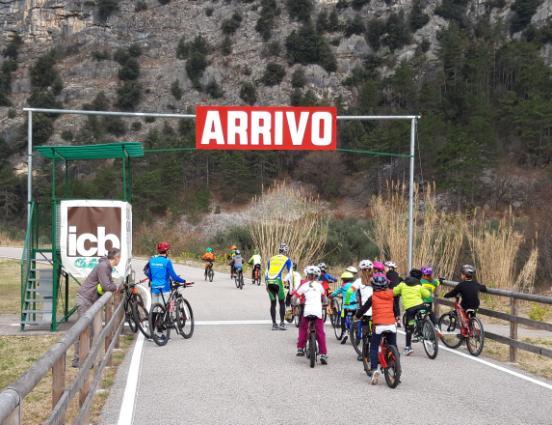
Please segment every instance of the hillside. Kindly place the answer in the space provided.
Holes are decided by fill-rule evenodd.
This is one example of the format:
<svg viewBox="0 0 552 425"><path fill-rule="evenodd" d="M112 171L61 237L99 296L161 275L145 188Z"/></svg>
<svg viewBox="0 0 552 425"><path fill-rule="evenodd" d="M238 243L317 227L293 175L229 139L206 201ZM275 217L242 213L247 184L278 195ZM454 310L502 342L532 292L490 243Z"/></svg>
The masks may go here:
<svg viewBox="0 0 552 425"><path fill-rule="evenodd" d="M538 230L543 270L552 271L552 225L545 214L552 198L552 70L552 0L494 0L483 2L467 0L349 0L247 0L243 1L129 0L6 0L0 4L2 71L0 78L0 206L3 226L19 227L25 197L24 180L25 117L20 108L27 106L170 112L186 112L198 104L332 104L344 114L422 113L419 131L418 182L436 180L444 208L469 210L477 206L494 212L513 206L527 234ZM366 219L370 196L384 189L386 180L404 178L407 164L402 158L358 156L345 154L223 153L195 153L151 154L134 168L135 209L139 223L166 220L180 221L183 214L188 225L199 224L206 213L227 212L245 202L276 179L288 178L311 186L328 204L339 220L349 217ZM141 140L150 148L193 146L193 122L36 116L34 123L35 143L90 143L113 140ZM406 153L409 127L395 123L342 123L338 140L342 147ZM75 183L74 192L87 196L117 196L118 176L110 164L74 164L69 171ZM44 195L49 182L37 178L37 196Z"/></svg>

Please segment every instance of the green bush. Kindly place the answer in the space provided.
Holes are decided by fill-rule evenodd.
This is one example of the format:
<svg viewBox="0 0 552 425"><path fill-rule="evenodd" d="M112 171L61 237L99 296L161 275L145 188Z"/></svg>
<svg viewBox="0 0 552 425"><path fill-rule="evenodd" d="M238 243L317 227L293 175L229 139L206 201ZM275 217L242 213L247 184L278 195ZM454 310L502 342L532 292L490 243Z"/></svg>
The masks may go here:
<svg viewBox="0 0 552 425"><path fill-rule="evenodd" d="M273 41L268 43L263 51L263 56L266 57L276 57L280 56L281 51L281 47L279 42L276 40Z"/></svg>
<svg viewBox="0 0 552 425"><path fill-rule="evenodd" d="M208 64L207 60L205 55L199 52L194 51L187 60L186 65L186 71L189 78L194 84L194 86L197 86Z"/></svg>
<svg viewBox="0 0 552 425"><path fill-rule="evenodd" d="M327 31L331 32L335 32L339 31L340 27L338 14L336 9L334 8L330 14L328 18L328 22Z"/></svg>
<svg viewBox="0 0 552 425"><path fill-rule="evenodd" d="M189 55L190 49L189 45L186 43L185 38L186 37L182 36L179 41L177 46L176 53L177 58L183 60L187 59Z"/></svg>
<svg viewBox="0 0 552 425"><path fill-rule="evenodd" d="M318 15L316 22L316 29L319 33L323 33L329 30L329 24L327 11L323 8Z"/></svg>
<svg viewBox="0 0 552 425"><path fill-rule="evenodd" d="M291 19L297 20L305 22L309 21L311 15L314 9L314 5L312 0L286 0L286 5L289 15Z"/></svg>
<svg viewBox="0 0 552 425"><path fill-rule="evenodd" d="M91 55L92 55L93 59L99 62L100 61L108 60L110 59L110 55L108 51L106 50L102 50L100 51L97 50L93 51Z"/></svg>
<svg viewBox="0 0 552 425"><path fill-rule="evenodd" d="M468 23L466 16L466 11L468 4L468 0L443 0L440 6L436 7L434 11L435 14L444 18L445 19L457 22L459 26L465 27Z"/></svg>
<svg viewBox="0 0 552 425"><path fill-rule="evenodd" d="M270 39L275 17L280 13L275 0L262 0L261 3L262 8L260 14L260 15L255 27L255 30L260 34L264 41L266 41Z"/></svg>
<svg viewBox="0 0 552 425"><path fill-rule="evenodd" d="M16 110L12 108L8 110L8 118L11 119L15 118L17 115Z"/></svg>
<svg viewBox="0 0 552 425"><path fill-rule="evenodd" d="M262 78L262 82L267 86L279 85L285 76L286 72L284 67L278 63L269 62L266 67L265 71Z"/></svg>
<svg viewBox="0 0 552 425"><path fill-rule="evenodd" d="M428 15L423 11L423 5L422 0L414 0L413 5L411 11L409 15L409 24L412 31L416 31L422 28L428 23L430 19Z"/></svg>
<svg viewBox="0 0 552 425"><path fill-rule="evenodd" d="M528 314L528 315L531 320L542 322L546 318L547 314L547 310L545 306L537 304L534 304L531 308Z"/></svg>
<svg viewBox="0 0 552 425"><path fill-rule="evenodd" d="M105 22L115 12L119 9L118 0L97 0L98 11L98 15L101 20Z"/></svg>
<svg viewBox="0 0 552 425"><path fill-rule="evenodd" d="M142 0L140 0L136 2L135 8L135 12L140 13L138 12L144 11L148 9L146 2Z"/></svg>
<svg viewBox="0 0 552 425"><path fill-rule="evenodd" d="M361 10L364 6L370 3L370 0L352 0L351 5L353 9L357 11Z"/></svg>
<svg viewBox="0 0 552 425"><path fill-rule="evenodd" d="M105 129L108 133L117 136L122 136L126 134L127 130L127 126L123 120L119 117L111 116L103 117L103 121Z"/></svg>
<svg viewBox="0 0 552 425"><path fill-rule="evenodd" d="M234 34L237 30L241 24L242 20L242 16L237 12L234 12L231 18L224 20L222 24L221 28L224 34L229 35Z"/></svg>
<svg viewBox="0 0 552 425"><path fill-rule="evenodd" d="M138 61L133 57L129 57L119 70L118 76L120 80L125 81L129 81L138 79L140 72L140 67Z"/></svg>
<svg viewBox="0 0 552 425"><path fill-rule="evenodd" d="M206 7L205 9L205 13L207 17L211 17L213 13L214 9L211 7Z"/></svg>
<svg viewBox="0 0 552 425"><path fill-rule="evenodd" d="M326 262L331 264L344 266L353 264L356 265L360 259L377 257L379 253L378 249L368 238L365 234L371 224L368 221L349 218L341 220L337 219L332 219L329 224L328 235L324 251L326 253L322 259Z"/></svg>
<svg viewBox="0 0 552 425"><path fill-rule="evenodd" d="M122 85L117 89L117 94L118 98L116 103L119 108L126 111L133 111L139 104L141 100L142 96L142 85L135 81L124 81Z"/></svg>
<svg viewBox="0 0 552 425"><path fill-rule="evenodd" d="M53 119L48 116L44 114L34 114L32 122L33 136L33 144L38 145L42 145L48 142L54 131ZM26 121L24 128L27 129L27 123Z"/></svg>
<svg viewBox="0 0 552 425"><path fill-rule="evenodd" d="M322 66L329 72L337 70L337 61L326 39L316 31L311 23L302 26L298 31L294 30L286 39L286 46L288 57L290 63L312 64L316 63Z"/></svg>
<svg viewBox="0 0 552 425"><path fill-rule="evenodd" d="M253 105L256 103L257 99L256 88L254 84L250 82L245 82L241 84L240 93L240 97L246 104Z"/></svg>
<svg viewBox="0 0 552 425"><path fill-rule="evenodd" d="M39 57L35 63L30 69L30 74L31 86L34 88L44 89L50 87L58 87L59 83L63 87L58 73L55 67L57 56L55 51L53 50ZM56 88L53 94L57 95L62 90Z"/></svg>
<svg viewBox="0 0 552 425"><path fill-rule="evenodd" d="M408 25L402 11L399 14L393 13L387 18L385 29L386 34L383 39L383 43L389 47L391 51L402 48L405 45L410 42L411 36Z"/></svg>
<svg viewBox="0 0 552 425"><path fill-rule="evenodd" d="M205 87L205 92L213 98L216 99L220 98L224 96L224 93L222 89L215 79L213 79L209 81L209 82Z"/></svg>
<svg viewBox="0 0 552 425"><path fill-rule="evenodd" d="M131 125L131 129L133 132L137 132L141 130L142 128L142 123L139 121L134 121Z"/></svg>
<svg viewBox="0 0 552 425"><path fill-rule="evenodd" d="M537 9L542 2L542 0L517 0L512 4L511 9L514 13L511 19L510 25L510 29L511 33L515 33L525 29L530 22L532 17L535 13Z"/></svg>
<svg viewBox="0 0 552 425"><path fill-rule="evenodd" d="M364 24L360 15L355 15L355 17L347 23L347 25L345 29L345 37L349 37L354 34L361 34L365 32L365 28Z"/></svg>
<svg viewBox="0 0 552 425"><path fill-rule="evenodd" d="M366 35L367 40L369 44L375 51L379 50L381 45L380 40L381 36L385 33L385 24L382 20L378 19L372 19L368 24Z"/></svg>
<svg viewBox="0 0 552 425"><path fill-rule="evenodd" d="M158 0L161 5L165 5L169 3L170 3L171 0Z"/></svg>
<svg viewBox="0 0 552 425"><path fill-rule="evenodd" d="M138 43L134 43L128 47L128 54L132 57L137 58L142 55L142 49Z"/></svg>
<svg viewBox="0 0 552 425"><path fill-rule="evenodd" d="M183 92L183 91L180 86L179 80L175 80L171 85L171 92L173 96L176 100L180 100L182 98Z"/></svg>
<svg viewBox="0 0 552 425"><path fill-rule="evenodd" d="M15 34L12 38L8 43L5 49L3 50L2 55L5 57L13 60L17 60L19 52L19 49L23 42L19 34Z"/></svg>
<svg viewBox="0 0 552 425"><path fill-rule="evenodd" d="M211 240L211 244L221 247L220 251L225 251L228 245L235 244L245 255L245 251L250 252L254 247L253 241L248 227L244 226L236 226L228 229L224 231L217 233L213 239Z"/></svg>
<svg viewBox="0 0 552 425"><path fill-rule="evenodd" d="M221 53L224 55L222 56L227 56L231 54L232 52L232 41L230 37L230 36L227 35L223 40L222 44L221 45Z"/></svg>
<svg viewBox="0 0 552 425"><path fill-rule="evenodd" d="M305 85L306 81L305 73L304 72L303 68L299 67L293 72L291 81L292 87L297 88L301 88Z"/></svg>

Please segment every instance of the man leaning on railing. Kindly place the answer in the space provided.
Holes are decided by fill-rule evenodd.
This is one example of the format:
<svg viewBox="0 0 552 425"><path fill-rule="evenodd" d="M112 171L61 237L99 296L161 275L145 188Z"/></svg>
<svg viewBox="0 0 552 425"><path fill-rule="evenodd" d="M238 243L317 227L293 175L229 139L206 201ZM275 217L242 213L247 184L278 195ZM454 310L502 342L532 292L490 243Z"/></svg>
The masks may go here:
<svg viewBox="0 0 552 425"><path fill-rule="evenodd" d="M84 316L88 310L106 291L115 292L118 290L118 286L113 282L112 275L113 268L119 264L121 257L120 249L114 248L109 250L106 257L102 257L77 291L77 311L79 319ZM79 339L75 343L74 356L72 362L72 367L79 368ZM92 326L91 333L91 337L93 337L94 330Z"/></svg>

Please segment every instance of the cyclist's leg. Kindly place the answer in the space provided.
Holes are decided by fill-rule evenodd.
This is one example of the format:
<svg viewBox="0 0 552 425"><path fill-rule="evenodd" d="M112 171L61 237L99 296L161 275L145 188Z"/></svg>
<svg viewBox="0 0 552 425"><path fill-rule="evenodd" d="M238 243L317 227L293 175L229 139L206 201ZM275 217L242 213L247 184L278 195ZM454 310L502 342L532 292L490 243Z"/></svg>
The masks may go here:
<svg viewBox="0 0 552 425"><path fill-rule="evenodd" d="M370 347L370 369L373 370L377 369L378 361L378 352L382 334L377 334L375 330L374 331L371 336Z"/></svg>
<svg viewBox="0 0 552 425"><path fill-rule="evenodd" d="M271 305L270 308L270 312L273 324L276 324L276 296L274 292L274 284L268 284L268 293Z"/></svg>
<svg viewBox="0 0 552 425"><path fill-rule="evenodd" d="M327 351L326 338L324 330L324 323L322 319L317 318L315 321L315 327L317 340L319 348L319 351L321 355L326 355Z"/></svg>
<svg viewBox="0 0 552 425"><path fill-rule="evenodd" d="M405 311L406 317L406 330L405 328L406 334L406 347L411 347L412 331L412 326L410 325L410 321L413 320L418 309L418 305L410 308Z"/></svg>
<svg viewBox="0 0 552 425"><path fill-rule="evenodd" d="M301 317L299 325L299 330L297 344L297 348L300 349L304 349L306 344L308 331L308 320L307 320L302 317Z"/></svg>
<svg viewBox="0 0 552 425"><path fill-rule="evenodd" d="M285 311L285 292L282 281L278 285L278 296L279 304L280 310L279 308L280 318L280 323L284 323Z"/></svg>

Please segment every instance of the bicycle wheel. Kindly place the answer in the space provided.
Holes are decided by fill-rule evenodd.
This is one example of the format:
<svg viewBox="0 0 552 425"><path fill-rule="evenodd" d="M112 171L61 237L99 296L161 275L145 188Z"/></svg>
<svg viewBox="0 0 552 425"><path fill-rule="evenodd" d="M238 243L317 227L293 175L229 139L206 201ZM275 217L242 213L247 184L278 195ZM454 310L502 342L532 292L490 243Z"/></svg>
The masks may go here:
<svg viewBox="0 0 552 425"><path fill-rule="evenodd" d="M448 347L454 349L458 348L462 343L463 339L458 337L460 334L460 327L457 318L456 314L453 310L442 315L441 316L438 321L438 325L439 329L443 332L449 333L449 335L444 335L441 339L444 344Z"/></svg>
<svg viewBox="0 0 552 425"><path fill-rule="evenodd" d="M362 349L362 359L364 370L368 376L371 369L370 356L370 342L369 338L365 338L363 342Z"/></svg>
<svg viewBox="0 0 552 425"><path fill-rule="evenodd" d="M138 326L133 313L135 303L136 303L135 295L131 295L129 299L126 301L125 306L125 318L129 326L130 330L135 334L138 330Z"/></svg>
<svg viewBox="0 0 552 425"><path fill-rule="evenodd" d="M295 307L293 311L293 321L296 327L298 328L300 324L301 314L301 308L299 307Z"/></svg>
<svg viewBox="0 0 552 425"><path fill-rule="evenodd" d="M385 380L387 384L390 388L396 388L400 382L401 373L400 356L398 351L396 347L391 345L387 345L386 360L388 366L384 370L384 374Z"/></svg>
<svg viewBox="0 0 552 425"><path fill-rule="evenodd" d="M149 316L149 325L152 339L158 346L162 346L166 345L169 339L170 335L170 328L167 324L168 315L165 306L159 303L154 303L151 308Z"/></svg>
<svg viewBox="0 0 552 425"><path fill-rule="evenodd" d="M336 339L340 341L343 337L344 332L342 328L342 321L346 319L341 317L341 315L339 311L337 311L335 321L334 328L334 332Z"/></svg>
<svg viewBox="0 0 552 425"><path fill-rule="evenodd" d="M350 337L351 343L357 355L362 355L362 347L363 335L362 322L358 321L356 322L352 321L351 326Z"/></svg>
<svg viewBox="0 0 552 425"><path fill-rule="evenodd" d="M239 276L238 274L239 284L240 289L243 289L244 285L244 281L243 272L240 271Z"/></svg>
<svg viewBox="0 0 552 425"><path fill-rule="evenodd" d="M237 273L234 277L234 279L235 285L237 289L241 289L239 287L239 281Z"/></svg>
<svg viewBox="0 0 552 425"><path fill-rule="evenodd" d="M181 334L184 339L189 339L193 335L194 329L194 321L193 312L190 303L186 299L179 295L176 302L176 324L180 334Z"/></svg>
<svg viewBox="0 0 552 425"><path fill-rule="evenodd" d="M438 343L436 334L434 326L429 317L426 317L423 322L422 327L422 342L427 356L431 359L435 359L438 353Z"/></svg>
<svg viewBox="0 0 552 425"><path fill-rule="evenodd" d="M133 306L134 308L133 314L137 324L139 330L147 339L151 338L151 335L149 321L149 315L142 298L139 294L136 297L136 301Z"/></svg>
<svg viewBox="0 0 552 425"><path fill-rule="evenodd" d="M208 272L208 274L209 282L213 282L214 276L214 271L211 267Z"/></svg>
<svg viewBox="0 0 552 425"><path fill-rule="evenodd" d="M476 317L471 317L469 320L469 335L466 340L466 344L469 352L474 356L479 356L483 350L484 344L484 329L482 324L480 320Z"/></svg>
<svg viewBox="0 0 552 425"><path fill-rule="evenodd" d="M309 337L309 346L308 348L309 354L310 368L314 368L316 361L316 337L314 332L310 332Z"/></svg>

